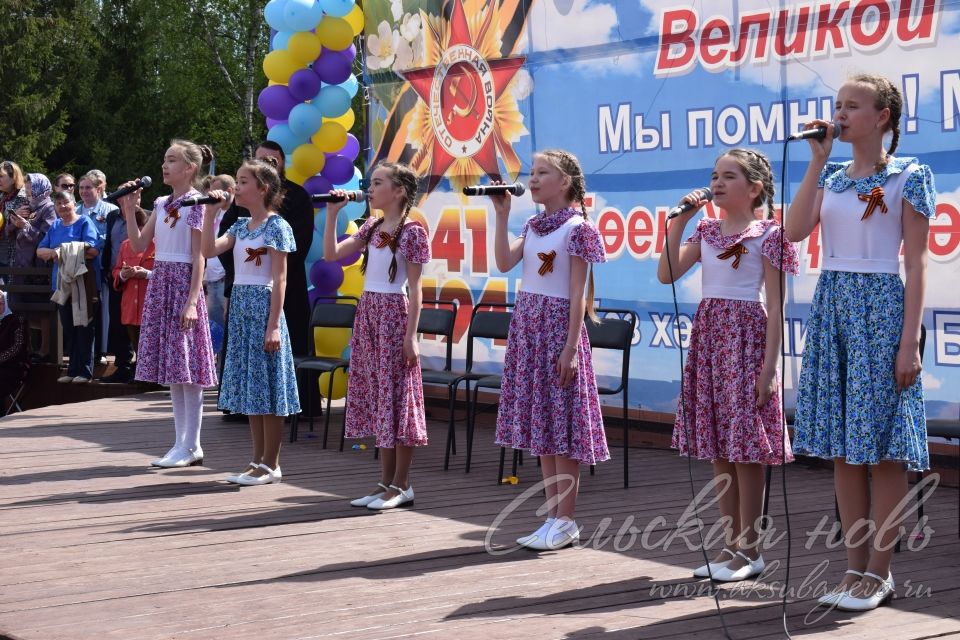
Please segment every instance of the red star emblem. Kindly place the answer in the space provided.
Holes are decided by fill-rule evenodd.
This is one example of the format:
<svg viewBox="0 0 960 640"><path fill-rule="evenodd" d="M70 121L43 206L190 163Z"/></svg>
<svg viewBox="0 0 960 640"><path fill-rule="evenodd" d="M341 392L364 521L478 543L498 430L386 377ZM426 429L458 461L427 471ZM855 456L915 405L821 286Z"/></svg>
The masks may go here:
<svg viewBox="0 0 960 640"><path fill-rule="evenodd" d="M430 121L435 134L433 142L427 194L434 189L457 158L469 157L492 179L501 179L498 163L496 125L494 114L497 100L525 61L525 57L517 57L486 60L477 50L471 38L462 0L455 0L449 22L449 35L448 45L438 65L399 73L410 85L427 106Z"/></svg>

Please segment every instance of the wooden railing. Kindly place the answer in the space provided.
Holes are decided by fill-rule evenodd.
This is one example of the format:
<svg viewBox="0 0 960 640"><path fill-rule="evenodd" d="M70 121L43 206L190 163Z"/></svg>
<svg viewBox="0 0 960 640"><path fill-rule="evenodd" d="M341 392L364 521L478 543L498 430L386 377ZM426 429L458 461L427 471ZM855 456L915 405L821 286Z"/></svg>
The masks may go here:
<svg viewBox="0 0 960 640"><path fill-rule="evenodd" d="M50 300L52 293L51 283L52 267L0 267L0 280L5 282L0 288L8 293L19 294L29 294L36 301L16 301L11 307L14 311L34 317L45 316L49 317L47 342L50 346L50 354L46 360L59 365L63 358L63 347L62 332L59 321L57 305ZM29 283L23 282L29 279Z"/></svg>

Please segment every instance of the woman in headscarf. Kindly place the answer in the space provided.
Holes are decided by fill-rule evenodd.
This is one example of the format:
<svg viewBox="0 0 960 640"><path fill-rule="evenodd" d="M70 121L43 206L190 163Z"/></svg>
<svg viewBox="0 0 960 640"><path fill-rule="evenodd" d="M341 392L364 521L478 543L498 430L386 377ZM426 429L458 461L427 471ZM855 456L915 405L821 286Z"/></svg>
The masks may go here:
<svg viewBox="0 0 960 640"><path fill-rule="evenodd" d="M12 313L7 303L7 294L0 290L0 416L7 411L6 400L8 396L14 393L25 379L29 371L29 362L28 335L25 318L21 315Z"/></svg>
<svg viewBox="0 0 960 640"><path fill-rule="evenodd" d="M37 266L36 249L42 239L57 218L55 208L51 196L52 186L45 174L31 173L26 175L24 189L28 196L28 201L7 217L8 232L15 237L15 244L12 267L30 267ZM48 342L50 322L47 314L30 314L31 324L40 328L41 340L39 355L43 359L49 352ZM16 310L21 303L42 302L48 300L45 294L30 294L12 293L9 298L10 305ZM10 279L12 283L25 284L37 282L36 278L17 276Z"/></svg>
<svg viewBox="0 0 960 640"><path fill-rule="evenodd" d="M14 235L17 228L9 224L11 215L29 201L25 188L25 179L22 170L16 163L9 161L3 161L0 165L0 267L7 266L12 266L15 243Z"/></svg>

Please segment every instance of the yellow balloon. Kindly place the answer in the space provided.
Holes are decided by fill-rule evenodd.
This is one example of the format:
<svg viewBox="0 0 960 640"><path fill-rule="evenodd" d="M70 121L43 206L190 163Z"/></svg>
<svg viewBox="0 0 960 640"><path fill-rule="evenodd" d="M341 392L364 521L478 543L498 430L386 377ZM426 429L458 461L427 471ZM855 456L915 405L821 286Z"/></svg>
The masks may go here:
<svg viewBox="0 0 960 640"><path fill-rule="evenodd" d="M364 16L363 11L359 5L355 5L353 8L343 19L351 26L354 36L359 35L363 29L364 23Z"/></svg>
<svg viewBox="0 0 960 640"><path fill-rule="evenodd" d="M347 132L342 125L336 122L329 122L321 125L320 129L315 133L311 140L313 144L323 152L331 153L339 151L343 148L347 140Z"/></svg>
<svg viewBox="0 0 960 640"><path fill-rule="evenodd" d="M364 276L360 268L361 260L354 264L344 268L344 279L339 289L341 294L347 296L354 296L359 298L363 290Z"/></svg>
<svg viewBox="0 0 960 640"><path fill-rule="evenodd" d="M307 180L307 176L302 175L299 171L292 167L287 167L285 170L285 177L292 182L302 186L303 183Z"/></svg>
<svg viewBox="0 0 960 640"><path fill-rule="evenodd" d="M321 49L321 43L318 37L314 34L308 31L304 31L296 33L289 38L287 50L294 59L304 65L313 62L320 55Z"/></svg>
<svg viewBox="0 0 960 640"><path fill-rule="evenodd" d="M354 34L353 28L346 20L329 16L325 16L317 26L316 33L320 40L323 46L334 51L341 51L348 48L353 40Z"/></svg>
<svg viewBox="0 0 960 640"><path fill-rule="evenodd" d="M341 115L333 118L323 118L322 122L325 124L328 123L339 123L348 133L352 128L355 122L355 115L351 109Z"/></svg>
<svg viewBox="0 0 960 640"><path fill-rule="evenodd" d="M319 377L319 387L321 395L325 397L330 390L330 377L333 375L333 383L332 392L329 396L334 400L343 398L346 396L348 380L348 375L343 369L339 369L333 374L329 372L321 373Z"/></svg>
<svg viewBox="0 0 960 640"><path fill-rule="evenodd" d="M350 221L347 225L344 233L351 236L358 231L358 227L355 221Z"/></svg>
<svg viewBox="0 0 960 640"><path fill-rule="evenodd" d="M281 84L285 84L284 83L276 82L272 80L268 80L268 86L272 86Z"/></svg>
<svg viewBox="0 0 960 640"><path fill-rule="evenodd" d="M304 176L312 176L319 172L323 169L325 162L325 155L321 150L311 144L302 144L295 149L291 158L291 163L294 169L300 174Z"/></svg>
<svg viewBox="0 0 960 640"><path fill-rule="evenodd" d="M267 54L263 61L263 70L268 79L283 84L288 82L291 75L296 71L305 66L298 63L287 50L275 50Z"/></svg>
<svg viewBox="0 0 960 640"><path fill-rule="evenodd" d="M318 356L327 357L339 358L344 349L348 346L351 335L351 330L346 328L315 328L314 333L315 351Z"/></svg>

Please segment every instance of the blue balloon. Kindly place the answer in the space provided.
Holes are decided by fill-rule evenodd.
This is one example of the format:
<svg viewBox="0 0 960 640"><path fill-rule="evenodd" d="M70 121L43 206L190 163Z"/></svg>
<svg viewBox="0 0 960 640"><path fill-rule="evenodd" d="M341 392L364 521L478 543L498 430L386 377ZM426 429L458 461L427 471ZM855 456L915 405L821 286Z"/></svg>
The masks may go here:
<svg viewBox="0 0 960 640"><path fill-rule="evenodd" d="M285 10L288 0L270 0L266 5L264 9L264 16L266 21L270 27L280 32L286 31L290 31L284 16Z"/></svg>
<svg viewBox="0 0 960 640"><path fill-rule="evenodd" d="M342 188L345 190L360 190L360 182L363 176L362 172L359 168L355 167L353 176Z"/></svg>
<svg viewBox="0 0 960 640"><path fill-rule="evenodd" d="M313 233L312 243L306 257L305 262L308 273L312 263L323 258L323 233L315 229ZM325 213L318 214L324 218L325 218Z"/></svg>
<svg viewBox="0 0 960 640"><path fill-rule="evenodd" d="M359 202L348 202L346 206L344 206L340 213L345 212L350 220L354 220L362 216L366 209L366 204Z"/></svg>
<svg viewBox="0 0 960 640"><path fill-rule="evenodd" d="M267 139L277 143L283 148L284 152L288 157L292 155L295 149L302 144L306 143L309 138L302 138L296 135L287 123L280 123L271 128L268 133Z"/></svg>
<svg viewBox="0 0 960 640"><path fill-rule="evenodd" d="M289 41L293 34L293 32L287 31L277 31L275 36L272 39L272 46L271 50L283 50L287 49Z"/></svg>
<svg viewBox="0 0 960 640"><path fill-rule="evenodd" d="M351 98L355 96L359 89L359 85L356 75L351 74L346 81L343 82L336 86L338 86L346 90Z"/></svg>
<svg viewBox="0 0 960 640"><path fill-rule="evenodd" d="M338 212L336 228L337 235L340 236L345 234L347 225L356 217L351 217L347 211L347 207L345 207Z"/></svg>
<svg viewBox="0 0 960 640"><path fill-rule="evenodd" d="M354 0L319 0L324 13L331 16L340 18L350 13L354 5Z"/></svg>
<svg viewBox="0 0 960 640"><path fill-rule="evenodd" d="M309 31L315 28L323 17L323 10L321 5L313 0L286 0L286 4L283 13L283 17L290 30L297 31Z"/></svg>
<svg viewBox="0 0 960 640"><path fill-rule="evenodd" d="M324 86L312 102L322 111L323 117L334 118L341 116L351 107L351 97L347 90L338 85Z"/></svg>
<svg viewBox="0 0 960 640"><path fill-rule="evenodd" d="M288 123L289 127L292 132L301 139L308 138L317 132L317 130L321 127L323 115L320 109L311 104L302 103L296 106L289 112Z"/></svg>

